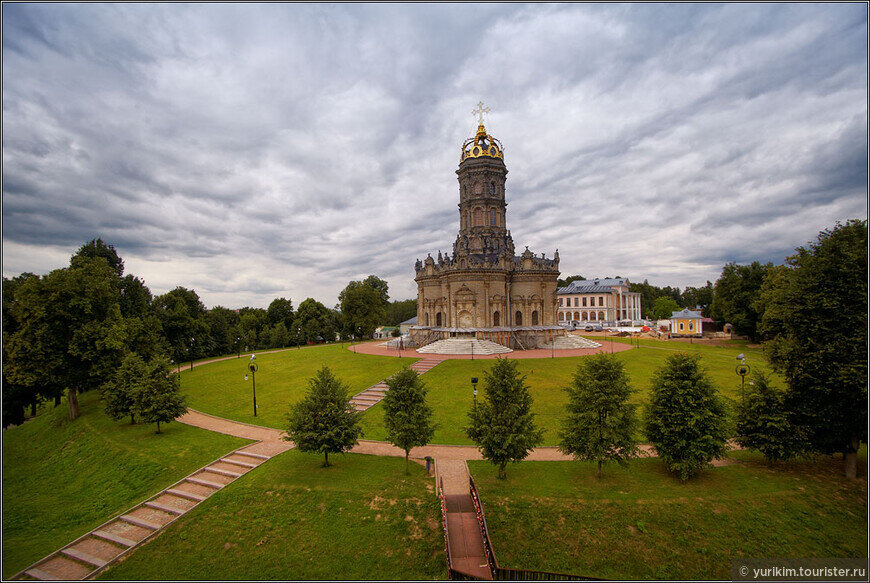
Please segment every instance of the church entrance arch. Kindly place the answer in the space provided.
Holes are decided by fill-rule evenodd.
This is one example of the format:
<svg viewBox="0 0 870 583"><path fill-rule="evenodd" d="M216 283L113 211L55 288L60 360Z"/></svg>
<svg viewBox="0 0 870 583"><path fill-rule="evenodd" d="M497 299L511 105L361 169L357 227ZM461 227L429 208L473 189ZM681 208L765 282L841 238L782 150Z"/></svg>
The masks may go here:
<svg viewBox="0 0 870 583"><path fill-rule="evenodd" d="M493 325L496 326L500 326L500 312L496 310L493 314Z"/></svg>
<svg viewBox="0 0 870 583"><path fill-rule="evenodd" d="M434 324L438 327L442 327L442 313L438 311L435 318L436 324Z"/></svg>
<svg viewBox="0 0 870 583"><path fill-rule="evenodd" d="M517 311L515 315L515 326L522 326L522 313L521 311Z"/></svg>
<svg viewBox="0 0 870 583"><path fill-rule="evenodd" d="M470 312L466 310L461 310L458 315L458 327L463 328L470 328L473 324L472 320L472 316Z"/></svg>

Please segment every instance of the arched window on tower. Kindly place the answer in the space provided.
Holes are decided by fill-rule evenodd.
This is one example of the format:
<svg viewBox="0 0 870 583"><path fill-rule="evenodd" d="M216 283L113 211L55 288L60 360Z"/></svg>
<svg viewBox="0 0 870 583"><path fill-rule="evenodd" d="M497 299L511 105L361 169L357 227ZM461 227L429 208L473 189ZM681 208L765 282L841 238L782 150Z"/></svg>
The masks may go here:
<svg viewBox="0 0 870 583"><path fill-rule="evenodd" d="M500 326L500 312L496 310L493 314L493 325L497 327L498 326Z"/></svg>
<svg viewBox="0 0 870 583"><path fill-rule="evenodd" d="M533 310L531 316L531 324L536 327L539 323L538 319L539 321L538 310Z"/></svg>
<svg viewBox="0 0 870 583"><path fill-rule="evenodd" d="M492 209L491 211L490 209L490 223L488 223L492 226L497 226L497 215L496 210Z"/></svg>
<svg viewBox="0 0 870 583"><path fill-rule="evenodd" d="M493 195L496 193L496 187L494 182L490 182L489 187L489 192L492 196Z"/></svg>
<svg viewBox="0 0 870 583"><path fill-rule="evenodd" d="M441 312L438 312L435 319L436 323L435 322L436 327L441 327L442 325L442 316Z"/></svg>
<svg viewBox="0 0 870 583"><path fill-rule="evenodd" d="M483 209L479 208L474 208L474 216L473 223L475 227L480 226L484 226L484 214Z"/></svg>

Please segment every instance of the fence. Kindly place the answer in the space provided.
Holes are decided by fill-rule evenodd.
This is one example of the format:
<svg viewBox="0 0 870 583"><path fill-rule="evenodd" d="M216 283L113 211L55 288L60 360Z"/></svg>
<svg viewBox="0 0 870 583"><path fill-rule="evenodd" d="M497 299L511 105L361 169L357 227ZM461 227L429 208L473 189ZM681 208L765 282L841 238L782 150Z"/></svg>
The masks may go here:
<svg viewBox="0 0 870 583"><path fill-rule="evenodd" d="M486 554L492 573L493 580L504 581L518 581L522 580L537 581L583 580L599 581L605 579L577 575L533 570L505 568L499 566L492 546L484 513L477 489L473 479L469 472L469 487L484 544Z"/></svg>

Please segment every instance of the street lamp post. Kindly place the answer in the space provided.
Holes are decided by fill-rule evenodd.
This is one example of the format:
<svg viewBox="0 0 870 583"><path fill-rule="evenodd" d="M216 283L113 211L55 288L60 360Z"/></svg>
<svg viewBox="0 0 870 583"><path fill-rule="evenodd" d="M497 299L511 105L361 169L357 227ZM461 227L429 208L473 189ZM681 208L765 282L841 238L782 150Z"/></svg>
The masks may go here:
<svg viewBox="0 0 870 583"><path fill-rule="evenodd" d="M472 377L471 380L472 385L473 389L474 407L476 410L477 396L478 392L477 387L478 378L476 377Z"/></svg>
<svg viewBox="0 0 870 583"><path fill-rule="evenodd" d="M240 337L237 336L236 340L235 338L235 342L237 349L237 358L240 358Z"/></svg>
<svg viewBox="0 0 870 583"><path fill-rule="evenodd" d="M742 353L737 356L736 358L742 362L736 366L735 370L736 374L741 377L741 404L745 406L745 394L744 390L745 384L745 378L749 373L751 369L750 366L745 363L745 355Z"/></svg>
<svg viewBox="0 0 870 583"><path fill-rule="evenodd" d="M256 418L257 414L256 391L255 374L258 370L258 365L255 361L255 355L252 354L250 360L248 364L248 370L250 371L252 380L253 402L254 415ZM247 380L247 374L244 379Z"/></svg>
<svg viewBox="0 0 870 583"><path fill-rule="evenodd" d="M194 339L192 336L190 339L190 352L189 350L190 356L190 369L192 372L193 366L193 362L194 356L193 347Z"/></svg>

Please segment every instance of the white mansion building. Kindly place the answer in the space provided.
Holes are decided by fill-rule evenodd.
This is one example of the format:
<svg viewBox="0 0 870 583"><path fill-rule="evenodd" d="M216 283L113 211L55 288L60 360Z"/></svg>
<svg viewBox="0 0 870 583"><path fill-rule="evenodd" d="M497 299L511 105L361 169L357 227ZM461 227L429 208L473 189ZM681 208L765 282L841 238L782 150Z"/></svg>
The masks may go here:
<svg viewBox="0 0 870 583"><path fill-rule="evenodd" d="M575 280L565 287L558 288L558 322L575 321L586 323L592 322L613 325L623 321L641 321L641 294L629 291L629 281L625 278L613 279Z"/></svg>

